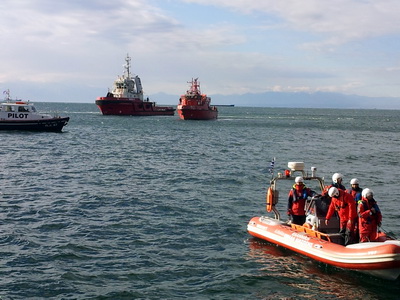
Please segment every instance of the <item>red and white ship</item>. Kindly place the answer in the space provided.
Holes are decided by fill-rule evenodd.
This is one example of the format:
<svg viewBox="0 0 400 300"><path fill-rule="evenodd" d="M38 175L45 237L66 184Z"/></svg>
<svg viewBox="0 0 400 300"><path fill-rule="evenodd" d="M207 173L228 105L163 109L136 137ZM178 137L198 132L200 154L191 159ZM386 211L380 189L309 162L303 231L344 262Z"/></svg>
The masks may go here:
<svg viewBox="0 0 400 300"><path fill-rule="evenodd" d="M120 76L114 81L113 90L108 92L106 97L98 97L95 102L101 111L103 115L122 115L143 116L166 115L174 115L175 108L170 107L157 106L155 102L151 102L147 97L144 101L142 85L139 76L132 77L130 71L130 63L131 59L128 54L126 58L125 72L123 76Z"/></svg>
<svg viewBox="0 0 400 300"><path fill-rule="evenodd" d="M184 120L210 120L217 119L218 115L218 109L214 106L210 106L211 98L204 94L201 94L200 88L200 84L198 81L198 77L189 82L191 85L189 90L185 94L180 97L178 107L177 105L177 110L180 118Z"/></svg>
<svg viewBox="0 0 400 300"><path fill-rule="evenodd" d="M293 172L300 171L306 186L311 187L314 181L314 190L322 192L324 188L324 183L323 179L315 175L316 168L311 168L311 174L305 174L303 162L291 162L288 164L289 170L273 178L267 192L267 212L273 212L274 217L264 216L257 216L252 218L247 225L247 229L250 235L269 242L286 248L321 262L337 267L361 272L389 280L396 280L400 274L400 241L390 237L383 232L379 232L379 237L376 241L351 244L346 246L342 245L339 230L339 220L337 216L330 219L329 226L324 221L330 201L329 197L318 196L307 200L306 209L307 216L305 224L301 225L292 224L281 220L278 208L286 211L287 207L286 203L282 205L278 204L280 194L277 186L277 182L287 181L286 185L290 187L294 181ZM287 188L283 194L287 198Z"/></svg>

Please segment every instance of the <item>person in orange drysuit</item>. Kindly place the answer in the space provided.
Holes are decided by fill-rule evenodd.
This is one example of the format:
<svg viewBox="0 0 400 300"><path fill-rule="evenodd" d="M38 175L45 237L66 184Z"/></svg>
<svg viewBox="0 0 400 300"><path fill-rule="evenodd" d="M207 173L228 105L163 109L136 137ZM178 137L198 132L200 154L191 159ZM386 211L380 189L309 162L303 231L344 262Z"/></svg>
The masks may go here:
<svg viewBox="0 0 400 300"><path fill-rule="evenodd" d="M357 202L362 199L361 198L362 190L363 190L359 185L359 180L356 178L354 178L350 180L351 188L347 189L346 191L353 196L354 200Z"/></svg>
<svg viewBox="0 0 400 300"><path fill-rule="evenodd" d="M373 191L367 188L362 191L362 198L358 202L357 208L357 212L359 217L359 228L360 242L365 242L374 241L378 239L378 228L381 224L382 219L382 215L378 206L373 196Z"/></svg>
<svg viewBox="0 0 400 300"><path fill-rule="evenodd" d="M332 184L328 186L325 186L323 191L322 194L324 196L326 196L327 195L330 188L332 187L336 187L337 189L346 190L345 186L342 183L343 179L343 175L340 173L334 173L332 176Z"/></svg>
<svg viewBox="0 0 400 300"><path fill-rule="evenodd" d="M355 201L357 206L359 200L361 200L362 189L359 185L359 180L356 178L354 178L350 180L351 188L347 189L346 192L350 194L351 194ZM358 216L354 221L355 221L355 226L353 240L354 242L358 242L359 240L358 220Z"/></svg>
<svg viewBox="0 0 400 300"><path fill-rule="evenodd" d="M305 223L306 219L305 209L305 205L307 198L316 195L316 192L305 186L303 177L299 176L295 178L295 183L292 188L289 192L288 197L288 208L287 213L291 216L293 224L303 225Z"/></svg>
<svg viewBox="0 0 400 300"><path fill-rule="evenodd" d="M354 241L352 239L354 236L355 220L357 217L356 205L354 200L352 196L344 191L335 187L331 187L328 192L328 194L331 198L331 202L325 219L325 223L327 226L330 218L331 218L335 211L337 211L339 216L340 222L340 229L339 231L345 246Z"/></svg>

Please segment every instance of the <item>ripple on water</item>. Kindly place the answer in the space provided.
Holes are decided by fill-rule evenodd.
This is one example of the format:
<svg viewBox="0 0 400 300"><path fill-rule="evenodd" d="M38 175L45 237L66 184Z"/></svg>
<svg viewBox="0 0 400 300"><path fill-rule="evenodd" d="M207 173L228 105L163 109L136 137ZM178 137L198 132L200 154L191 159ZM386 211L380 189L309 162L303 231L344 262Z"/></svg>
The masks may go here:
<svg viewBox="0 0 400 300"><path fill-rule="evenodd" d="M2 193L0 198L1 214L0 254L2 265L0 272L0 297L7 299L47 298L64 299L171 299L183 298L206 299L293 299L329 299L340 298L387 299L399 293L398 286L362 275L323 266L283 249L250 238L245 227L251 217L265 213L265 189L270 179L268 169L271 158L276 157L275 173L286 169L288 161L304 161L307 167L316 166L319 174L328 180L334 172L342 172L346 182L357 176L364 186L374 189L384 215L384 228L399 235L397 206L392 193L397 187L399 156L398 117L394 112L358 111L283 109L221 108L221 118L214 122L184 122L175 117L140 118L101 116L93 104L93 110L83 105L68 104L72 120L63 134L3 134L0 138L7 141L0 150ZM286 194L282 193L279 205L285 206Z"/></svg>

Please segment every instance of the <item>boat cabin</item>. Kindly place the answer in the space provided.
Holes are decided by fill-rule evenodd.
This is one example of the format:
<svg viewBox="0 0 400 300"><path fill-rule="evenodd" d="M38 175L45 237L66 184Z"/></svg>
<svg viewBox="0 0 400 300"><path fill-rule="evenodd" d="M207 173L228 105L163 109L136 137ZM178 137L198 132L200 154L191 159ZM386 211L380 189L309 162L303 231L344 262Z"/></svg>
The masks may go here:
<svg viewBox="0 0 400 300"><path fill-rule="evenodd" d="M5 102L7 103L1 103L0 106L0 111L5 112L36 112L36 108L33 105L26 102L13 102L15 103L9 102Z"/></svg>
<svg viewBox="0 0 400 300"><path fill-rule="evenodd" d="M0 121L10 121L37 120L50 119L54 117L46 114L42 114L38 112L33 104L28 102L20 101L12 101L0 103Z"/></svg>

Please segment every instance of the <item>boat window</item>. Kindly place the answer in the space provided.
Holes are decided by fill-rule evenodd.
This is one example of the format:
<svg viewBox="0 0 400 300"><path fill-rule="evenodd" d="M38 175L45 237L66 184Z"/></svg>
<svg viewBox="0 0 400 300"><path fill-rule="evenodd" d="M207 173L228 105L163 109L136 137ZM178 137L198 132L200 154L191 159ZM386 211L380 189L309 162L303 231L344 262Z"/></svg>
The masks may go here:
<svg viewBox="0 0 400 300"><path fill-rule="evenodd" d="M8 106L10 105L6 106L6 111L9 112L13 112L14 111L14 107L12 106Z"/></svg>
<svg viewBox="0 0 400 300"><path fill-rule="evenodd" d="M32 112L36 112L36 108L33 106L32 105L31 110Z"/></svg>
<svg viewBox="0 0 400 300"><path fill-rule="evenodd" d="M18 108L18 112L28 112L29 111L28 107L20 106Z"/></svg>

